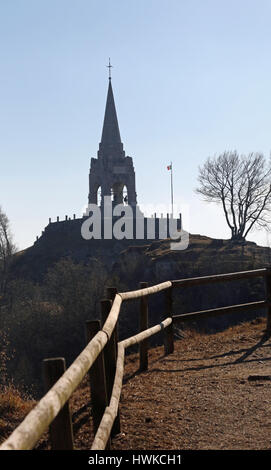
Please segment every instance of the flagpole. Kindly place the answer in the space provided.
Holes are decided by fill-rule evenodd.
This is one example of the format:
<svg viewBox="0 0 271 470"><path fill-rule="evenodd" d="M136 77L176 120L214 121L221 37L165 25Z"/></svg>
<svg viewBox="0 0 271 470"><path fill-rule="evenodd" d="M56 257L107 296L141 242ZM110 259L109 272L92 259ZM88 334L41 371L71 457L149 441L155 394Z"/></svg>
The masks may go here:
<svg viewBox="0 0 271 470"><path fill-rule="evenodd" d="M172 219L173 217L173 172L172 161L171 164L171 201L172 215Z"/></svg>

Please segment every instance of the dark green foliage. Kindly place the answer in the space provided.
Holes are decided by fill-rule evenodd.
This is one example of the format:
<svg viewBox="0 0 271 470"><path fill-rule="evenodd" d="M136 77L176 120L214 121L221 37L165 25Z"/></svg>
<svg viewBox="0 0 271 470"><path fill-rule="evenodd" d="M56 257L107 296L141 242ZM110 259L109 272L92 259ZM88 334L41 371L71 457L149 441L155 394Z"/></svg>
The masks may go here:
<svg viewBox="0 0 271 470"><path fill-rule="evenodd" d="M63 259L50 268L42 286L29 281L19 280L13 281L9 287L8 302L1 310L1 322L3 330L8 337L9 344L5 356L9 358L5 363L8 372L14 379L16 383L33 386L32 392L42 392L41 375L41 363L44 358L60 356L64 356L69 365L85 346L85 335L84 329L86 320L95 318L97 310L97 303L103 295L106 274L102 266L95 261L87 265L77 264L69 259Z"/></svg>

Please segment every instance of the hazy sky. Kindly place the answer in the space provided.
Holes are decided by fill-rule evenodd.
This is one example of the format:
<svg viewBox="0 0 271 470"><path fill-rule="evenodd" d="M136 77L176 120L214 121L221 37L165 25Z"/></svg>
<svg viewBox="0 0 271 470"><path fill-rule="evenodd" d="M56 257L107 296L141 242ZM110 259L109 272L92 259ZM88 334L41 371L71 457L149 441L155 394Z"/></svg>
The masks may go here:
<svg viewBox="0 0 271 470"><path fill-rule="evenodd" d="M187 205L189 214L186 225L192 233L226 238L230 236L219 207L202 203L194 192L197 182L198 167L208 156L235 149L241 153L261 151L269 158L270 148L271 97L270 88L271 64L271 0L265 0L11 0L0 0L0 203L10 219L16 243L21 249L31 245L47 224L50 216L53 220L80 213L87 201L90 158L96 156L101 134L108 82L106 66L110 55L113 66L112 81L121 135L126 154L133 157L136 174L136 182L139 204L161 204L170 202L170 174L166 167L172 159L174 168L174 199ZM248 238L263 244L268 242L266 232L255 232Z"/></svg>

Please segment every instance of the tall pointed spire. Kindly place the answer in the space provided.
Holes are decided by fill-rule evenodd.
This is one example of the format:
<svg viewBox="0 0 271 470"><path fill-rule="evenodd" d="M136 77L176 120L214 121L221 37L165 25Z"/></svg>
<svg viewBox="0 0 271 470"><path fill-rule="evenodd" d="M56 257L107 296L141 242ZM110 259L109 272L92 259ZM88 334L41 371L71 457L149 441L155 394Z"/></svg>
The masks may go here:
<svg viewBox="0 0 271 470"><path fill-rule="evenodd" d="M119 129L117 116L114 99L112 86L111 82L111 78L109 78L109 82L107 98L105 112L103 127L102 134L101 144L106 145L113 145L121 143L120 133Z"/></svg>
<svg viewBox="0 0 271 470"><path fill-rule="evenodd" d="M98 157L102 157L104 159L112 158L117 159L125 157L125 153L123 149L123 145L121 141L117 115L115 105L113 92L111 80L111 70L112 66L109 58L109 65L107 66L109 70L109 80L107 96L104 119L102 133L101 141L99 146Z"/></svg>

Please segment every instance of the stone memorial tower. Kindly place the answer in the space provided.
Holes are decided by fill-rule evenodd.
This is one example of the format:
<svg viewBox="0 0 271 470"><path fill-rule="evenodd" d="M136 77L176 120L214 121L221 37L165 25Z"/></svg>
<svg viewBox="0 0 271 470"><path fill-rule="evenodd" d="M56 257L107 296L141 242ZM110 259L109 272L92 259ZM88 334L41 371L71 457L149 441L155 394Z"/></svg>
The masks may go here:
<svg viewBox="0 0 271 470"><path fill-rule="evenodd" d="M88 200L90 204L96 204L103 205L103 200L105 196L111 196L113 205L126 203L133 207L137 206L137 198L135 184L135 174L132 157L126 156L121 140L111 81L111 66L109 61L109 80L107 98L101 140L97 154L97 158L91 158L91 163L89 175L89 196Z"/></svg>

